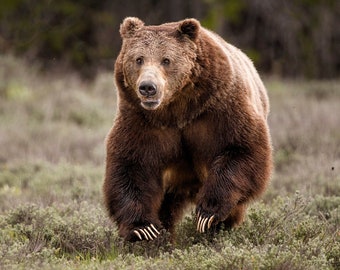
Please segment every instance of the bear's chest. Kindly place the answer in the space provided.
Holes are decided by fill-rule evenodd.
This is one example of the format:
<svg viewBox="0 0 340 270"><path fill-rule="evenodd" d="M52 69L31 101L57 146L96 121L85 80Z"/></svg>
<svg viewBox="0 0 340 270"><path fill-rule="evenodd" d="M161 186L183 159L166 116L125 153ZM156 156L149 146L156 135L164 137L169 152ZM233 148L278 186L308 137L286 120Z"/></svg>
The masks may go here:
<svg viewBox="0 0 340 270"><path fill-rule="evenodd" d="M169 160L169 162L165 164L165 168L162 173L163 186L165 190L180 186L183 186L183 190L192 191L196 184L198 189L200 184L204 182L208 175L209 160L212 160L216 147L215 143L218 142L210 122L203 119L194 122L183 129L178 129L177 131L180 138L177 147L179 150L173 158ZM186 186L190 187L192 188L184 188Z"/></svg>
<svg viewBox="0 0 340 270"><path fill-rule="evenodd" d="M220 151L219 149L223 148L227 142L227 137L228 133L226 124L221 123L220 121L213 117L204 117L195 121L191 124L186 127L182 132L182 141L185 151L189 151L191 156L192 156L197 160L207 161L213 156Z"/></svg>

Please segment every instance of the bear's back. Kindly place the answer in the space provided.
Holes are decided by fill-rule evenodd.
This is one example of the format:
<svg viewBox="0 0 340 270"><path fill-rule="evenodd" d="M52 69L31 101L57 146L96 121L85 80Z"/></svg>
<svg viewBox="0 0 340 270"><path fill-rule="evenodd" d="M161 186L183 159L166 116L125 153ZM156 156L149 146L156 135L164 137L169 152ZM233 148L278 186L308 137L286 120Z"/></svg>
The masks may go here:
<svg viewBox="0 0 340 270"><path fill-rule="evenodd" d="M215 33L207 29L202 28L202 30L214 43L218 44L226 56L229 62L230 66L231 73L231 77L238 83L242 82L247 93L249 97L249 103L253 107L257 114L261 115L265 118L267 118L269 111L269 103L267 93L265 87L256 70L252 62L241 50L230 44L225 41L225 40Z"/></svg>

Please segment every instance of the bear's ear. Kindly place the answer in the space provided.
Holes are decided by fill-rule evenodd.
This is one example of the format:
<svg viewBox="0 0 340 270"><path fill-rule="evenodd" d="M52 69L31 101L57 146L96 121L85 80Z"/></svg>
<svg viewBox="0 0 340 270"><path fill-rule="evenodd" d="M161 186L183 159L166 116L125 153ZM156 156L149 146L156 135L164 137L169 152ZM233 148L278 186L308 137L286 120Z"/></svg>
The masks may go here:
<svg viewBox="0 0 340 270"><path fill-rule="evenodd" d="M125 18L120 26L120 34L122 38L127 38L132 37L135 33L137 31L143 27L145 23L138 18L134 17L128 17L126 18Z"/></svg>
<svg viewBox="0 0 340 270"><path fill-rule="evenodd" d="M195 41L198 35L199 30L201 26L199 21L195 19L186 19L182 21L179 24L178 30L181 35L185 35L189 37L191 40Z"/></svg>

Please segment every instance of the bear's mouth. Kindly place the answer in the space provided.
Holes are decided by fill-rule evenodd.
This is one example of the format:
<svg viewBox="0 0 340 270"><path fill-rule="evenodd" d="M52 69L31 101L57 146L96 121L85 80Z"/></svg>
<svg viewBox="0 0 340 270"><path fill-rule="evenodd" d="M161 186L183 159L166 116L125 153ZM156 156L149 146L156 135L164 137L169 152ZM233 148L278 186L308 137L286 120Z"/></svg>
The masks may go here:
<svg viewBox="0 0 340 270"><path fill-rule="evenodd" d="M160 101L158 100L150 100L148 101L142 101L141 104L144 109L149 110L153 110L158 109L156 108L160 105Z"/></svg>

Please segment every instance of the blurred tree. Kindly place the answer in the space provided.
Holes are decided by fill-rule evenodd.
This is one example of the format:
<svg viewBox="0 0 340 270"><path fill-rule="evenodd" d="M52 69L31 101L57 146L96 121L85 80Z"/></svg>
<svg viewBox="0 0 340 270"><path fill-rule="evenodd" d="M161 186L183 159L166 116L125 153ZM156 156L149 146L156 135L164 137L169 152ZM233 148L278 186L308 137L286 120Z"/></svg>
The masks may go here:
<svg viewBox="0 0 340 270"><path fill-rule="evenodd" d="M230 42L244 49L262 71L269 73L274 73L285 76L302 76L310 78L325 78L338 77L340 72L340 27L335 27L340 24L340 1L334 0L297 0L293 1L277 0L228 0L205 0L211 7L204 21L208 27L215 29Z"/></svg>
<svg viewBox="0 0 340 270"><path fill-rule="evenodd" d="M81 70L84 74L89 75L93 74L92 69L95 62L103 51L107 53L106 49L109 44L98 44L97 31L104 25L109 25L112 21L104 8L103 2L94 0L79 0L75 1L63 0L44 0L40 1L34 0L30 1L20 0L3 0L0 5L0 21L1 51L6 51L10 50L20 54L25 54L29 59L33 59L37 58L42 60L46 67L51 67L57 62Z"/></svg>
<svg viewBox="0 0 340 270"><path fill-rule="evenodd" d="M25 56L30 59L42 61L44 68L67 66L79 70L87 76L94 75L94 70L98 67L106 67L113 68L114 59L118 52L121 42L118 32L120 23L125 16L138 16L148 24L158 24L163 22L179 20L188 17L196 17L207 27L217 32L230 42L244 50L253 60L258 68L263 72L278 74L284 76L322 78L338 77L340 73L340 10L340 0L296 0L292 1L278 0L201 0L186 1L176 0L171 1L161 0L127 0L123 1L67 0L1 0L0 5L0 53L10 52Z"/></svg>

